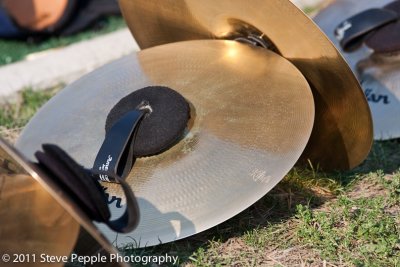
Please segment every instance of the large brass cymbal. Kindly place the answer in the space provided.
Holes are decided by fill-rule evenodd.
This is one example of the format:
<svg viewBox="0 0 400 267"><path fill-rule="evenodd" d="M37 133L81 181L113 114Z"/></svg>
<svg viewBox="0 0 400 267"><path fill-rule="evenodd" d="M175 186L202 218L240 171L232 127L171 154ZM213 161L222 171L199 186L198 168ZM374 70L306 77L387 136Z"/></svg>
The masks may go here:
<svg viewBox="0 0 400 267"><path fill-rule="evenodd" d="M53 257L70 256L73 251L83 256L97 255L97 253L109 253L116 254L117 252L108 241L104 238L91 221L87 217L70 199L66 197L64 192L59 188L36 166L29 162L17 151L0 138L0 254L23 254L25 258L19 258L20 263L14 262L15 258L11 258L9 262L3 262L1 266L64 266L64 261L58 261L50 264L42 255ZM123 263L112 263L106 262L97 264L100 266L128 266ZM88 243L91 247L87 248Z"/></svg>
<svg viewBox="0 0 400 267"><path fill-rule="evenodd" d="M27 125L16 145L29 157L44 143L55 143L65 149L70 155L87 168L91 168L104 138L106 119L110 111L121 99L135 91L148 86L159 85L166 86L177 91L191 104L191 116L185 136L173 147L157 156L138 158L127 180L138 199L141 216L140 224L134 232L126 235L117 234L104 227L99 226L104 234L119 246L136 240L140 246L147 246L175 240L197 233L224 221L248 207L274 187L293 166L303 151L311 134L314 117L313 97L307 81L290 62L270 51L232 41L202 40L169 44L144 50L111 63L82 78L69 86L48 102ZM117 200L122 194L118 186L111 184L104 184L110 196ZM116 200L111 206L116 214L125 207L118 208Z"/></svg>
<svg viewBox="0 0 400 267"><path fill-rule="evenodd" d="M2 198L0 202L0 217L2 221L0 236L0 252L11 255L18 254L24 254L35 255L37 261L40 261L39 255L44 254L58 257L63 256L69 257L73 249L78 238L79 224L63 209L53 199L37 182L28 175L13 175L6 179L0 173L0 181L3 185L2 190ZM41 266L46 264L40 264L33 262L32 255L31 258L19 266ZM16 266L13 260L9 263L4 264L8 266ZM63 266L63 263L57 263L53 266Z"/></svg>
<svg viewBox="0 0 400 267"><path fill-rule="evenodd" d="M357 81L344 60L332 44L308 17L288 0L254 0L250 1L242 0L120 0L122 12L135 39L141 48L146 48L162 44L184 40L203 39L234 39L238 37L246 37L250 34L261 36L268 42L272 42L276 50L295 65L303 74L309 82L313 90L316 108L316 116L314 128L310 141L303 155L303 160L310 159L315 164L327 170L332 169L349 169L356 166L363 161L369 152L372 144L372 122L367 102Z"/></svg>

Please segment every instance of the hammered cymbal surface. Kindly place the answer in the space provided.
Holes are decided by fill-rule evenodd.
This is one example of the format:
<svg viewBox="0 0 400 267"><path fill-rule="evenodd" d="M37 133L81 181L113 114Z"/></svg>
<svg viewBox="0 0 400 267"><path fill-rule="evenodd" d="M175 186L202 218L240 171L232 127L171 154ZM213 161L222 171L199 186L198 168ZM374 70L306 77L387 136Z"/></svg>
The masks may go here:
<svg viewBox="0 0 400 267"><path fill-rule="evenodd" d="M105 135L106 118L113 106L130 93L149 86L165 86L175 90L187 100L191 107L191 117L184 137L173 147L157 156L138 158L127 180L138 199L141 217L138 228L130 234L118 235L103 227L103 233L118 246L136 241L141 247L172 241L197 233L220 223L240 212L262 197L281 180L297 161L305 147L311 133L314 117L313 97L307 81L291 63L274 53L264 49L250 46L231 41L203 40L169 44L144 50L111 63L80 79L63 90L46 104L27 125L16 145L30 158L43 142L58 144L80 163L86 167L91 168ZM125 208L118 206L122 192L117 184L105 184L114 214L120 213Z"/></svg>
<svg viewBox="0 0 400 267"><path fill-rule="evenodd" d="M350 169L361 163L367 156L372 145L372 122L369 108L359 84L340 54L328 39L306 15L288 0L254 0L250 1L242 0L120 0L121 9L125 19L135 39L141 48L146 48L162 44L184 40L203 39L233 39L240 36L245 37L251 33L266 36L274 45L281 55L293 63L304 75L312 87L316 108L315 126L309 143L302 157L302 163L309 159L316 165L326 170L337 169Z"/></svg>

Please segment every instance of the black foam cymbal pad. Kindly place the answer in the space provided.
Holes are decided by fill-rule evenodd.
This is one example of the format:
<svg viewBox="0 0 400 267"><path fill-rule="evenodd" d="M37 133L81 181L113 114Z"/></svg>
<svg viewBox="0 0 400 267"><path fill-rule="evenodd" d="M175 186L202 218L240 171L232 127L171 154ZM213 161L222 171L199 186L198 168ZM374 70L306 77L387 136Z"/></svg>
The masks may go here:
<svg viewBox="0 0 400 267"><path fill-rule="evenodd" d="M155 155L167 149L177 141L182 135L190 117L190 109L188 104L184 98L177 92L167 87L161 86L151 86L133 92L123 98L113 107L108 115L106 122L106 132L110 130L112 126L117 121L126 113L131 110L139 108L147 108L149 111L141 122L136 134L133 151L134 156L139 157Z"/></svg>

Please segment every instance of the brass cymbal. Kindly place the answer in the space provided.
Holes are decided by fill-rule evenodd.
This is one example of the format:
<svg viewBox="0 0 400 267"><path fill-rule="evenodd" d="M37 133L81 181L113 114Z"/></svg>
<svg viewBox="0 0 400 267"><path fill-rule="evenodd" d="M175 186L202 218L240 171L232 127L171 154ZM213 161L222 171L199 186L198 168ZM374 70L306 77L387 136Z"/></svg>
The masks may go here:
<svg viewBox="0 0 400 267"><path fill-rule="evenodd" d="M55 143L62 147L77 161L87 168L91 168L104 138L106 119L111 110L122 98L142 88L157 85L166 86L178 92L191 104L191 117L185 134L176 145L159 155L137 159L127 180L138 199L141 217L138 228L130 234L117 234L99 225L101 231L118 245L135 242L142 246L148 246L175 240L197 233L224 221L248 207L272 189L295 164L305 147L310 136L314 119L313 97L307 81L291 63L273 52L233 41L201 40L168 44L144 50L111 63L82 78L69 86L49 101L27 125L16 145L30 158L42 143ZM123 194L117 185L104 183L108 193L115 201L110 204L115 214L125 207L117 207L118 199Z"/></svg>
<svg viewBox="0 0 400 267"><path fill-rule="evenodd" d="M0 247L0 252L13 255L13 253L35 255L40 261L39 256L43 253L54 256L65 256L69 257L78 237L79 228L79 224L63 209L52 198L34 179L28 175L13 175L6 179L0 175L0 180L3 184L2 191L2 198L0 202L0 218L2 219ZM37 266L39 264L27 261L23 266ZM56 263L55 266L63 266L63 263ZM13 266L16 264L12 262L8 266Z"/></svg>
<svg viewBox="0 0 400 267"><path fill-rule="evenodd" d="M73 249L78 238L79 228L79 224L53 199L51 195L20 166L18 162L8 154L0 141L0 213L1 223L0 230L0 251L11 255L15 253L20 254L34 254L38 256L44 253L48 255L59 256L69 256ZM27 261L23 266L37 266L37 263ZM63 266L62 262L55 265L58 266ZM12 260L10 266L15 265Z"/></svg>
<svg viewBox="0 0 400 267"><path fill-rule="evenodd" d="M34 165L30 163L17 151L0 138L0 252L11 255L18 254L30 255L24 259L20 259L23 263L15 263L13 257L8 263L3 261L2 266L47 266L49 262L43 262L42 254L49 256L70 256L73 250L86 254L82 256L91 256L90 252L97 255L100 251L111 253L118 253L111 245L98 231L94 225L81 210L72 203L58 187L53 184L49 178ZM84 247L88 243L98 250L95 251ZM52 266L64 266L63 262L52 263ZM127 266L122 263L116 263L108 266ZM98 266L107 266L104 263Z"/></svg>
<svg viewBox="0 0 400 267"><path fill-rule="evenodd" d="M332 44L326 37L307 16L288 0L255 0L251 1L241 0L166 0L162 1L152 0L119 0L123 15L135 39L141 48L147 48L162 44L186 40L203 39L235 39L239 37L261 36L264 42L272 44L271 48L293 63L303 74L310 84L313 91L316 109L316 115L314 129L309 143L302 157L303 160L311 159L313 163L327 170L334 169L351 169L363 161L369 152L372 144L372 123L369 108L360 86L344 60Z"/></svg>

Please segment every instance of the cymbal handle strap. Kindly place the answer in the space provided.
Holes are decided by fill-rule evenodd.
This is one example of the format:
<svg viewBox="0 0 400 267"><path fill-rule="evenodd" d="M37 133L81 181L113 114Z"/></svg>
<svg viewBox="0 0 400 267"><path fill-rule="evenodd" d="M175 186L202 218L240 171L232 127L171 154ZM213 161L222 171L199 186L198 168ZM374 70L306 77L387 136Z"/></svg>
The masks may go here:
<svg viewBox="0 0 400 267"><path fill-rule="evenodd" d="M104 222L113 230L120 233L128 233L134 230L137 226L140 218L140 214L139 207L134 194L129 185L122 179L118 177L115 177L117 183L119 183L122 188L125 195L126 201L126 205L125 212L117 219Z"/></svg>
<svg viewBox="0 0 400 267"><path fill-rule="evenodd" d="M135 229L139 221L139 208L134 195L129 185L123 180L116 176L114 177L122 188L126 201L126 208L124 213L117 219L111 220L112 215L107 204L107 197L108 197L98 179L93 177L90 170L85 169L80 165L62 149L56 145L48 144L43 144L43 151L38 151L35 153L38 163L33 165L41 173L43 178L50 182L61 191L81 209L91 220L103 223L109 226L112 230L122 233L126 233Z"/></svg>
<svg viewBox="0 0 400 267"><path fill-rule="evenodd" d="M96 157L92 171L92 175L102 181L106 182L119 183L120 179L115 177L120 177L123 179L129 174L135 161L135 157L133 154L133 149L136 133L142 119L147 112L145 109L141 110L135 109L127 113L113 125L107 133L102 145Z"/></svg>

